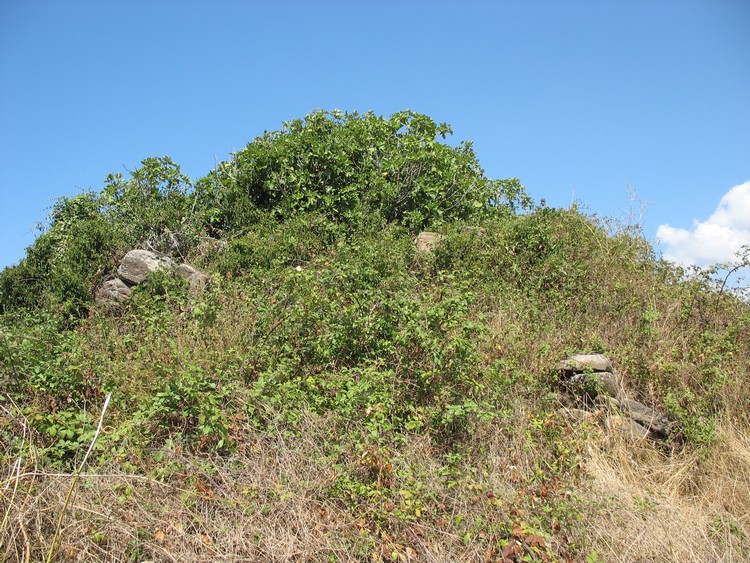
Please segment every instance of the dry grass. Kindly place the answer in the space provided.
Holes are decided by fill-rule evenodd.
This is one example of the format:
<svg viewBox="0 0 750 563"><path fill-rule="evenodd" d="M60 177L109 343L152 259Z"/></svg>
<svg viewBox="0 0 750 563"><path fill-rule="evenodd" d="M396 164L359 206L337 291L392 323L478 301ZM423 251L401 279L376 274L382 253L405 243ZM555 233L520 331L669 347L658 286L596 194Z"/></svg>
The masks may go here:
<svg viewBox="0 0 750 563"><path fill-rule="evenodd" d="M359 473L370 468L363 458L349 456L336 466L322 449L334 424L329 419L312 417L301 422L302 432L292 437L283 432L246 432L238 452L228 457L195 456L169 449L159 461L160 475L153 474L156 467L141 467L138 475L127 473L116 465L83 475L64 516L58 555L58 561L181 561L414 561L437 562L499 560L499 541L506 535L486 531L488 525L497 530L513 525L507 511L516 511L520 490L527 486L537 464L536 452L523 444L530 417L521 411L502 427L485 427L477 437L477 458L484 459L483 471L477 471L476 459L459 460L448 482L439 472L445 466L442 454L426 436L414 435L390 455L384 478L391 480L383 495L351 502L330 493L341 472ZM0 508L9 516L0 536L6 561L41 561L50 549L57 519L73 478L72 474L41 472L24 459L26 469L8 476L4 483L18 486L18 495L1 497ZM423 501L419 518L400 491L407 490Z"/></svg>
<svg viewBox="0 0 750 563"><path fill-rule="evenodd" d="M593 546L606 561L745 561L750 555L748 536L750 532L750 452L748 448L747 431L726 423L719 429L717 443L709 449L691 452L679 451L666 453L647 441L636 443L621 436L607 435L597 444L592 443L588 451L585 467L592 480L587 496L598 508L588 514L586 525Z"/></svg>
<svg viewBox="0 0 750 563"><path fill-rule="evenodd" d="M519 411L502 426L482 428L472 439L486 470L450 489L438 475L443 461L427 437L412 436L393 456L393 489L414 487L414 481L402 481L409 470L419 471L420 486L431 493L422 518L407 520L392 518L373 525L386 499L357 505L335 502L328 493L339 471L320 449L331 421L312 418L304 422L305 432L293 437L280 432L246 434L240 451L230 457L211 458L167 450L161 466L172 468L158 477L128 474L115 466L96 474L84 474L64 517L58 561L345 561L386 560L396 552L395 561L499 561L498 539L479 534L466 539L467 526L456 523L510 518L518 503L533 489L533 475L545 453L528 445L529 412ZM561 538L586 540L604 561L744 561L750 554L750 445L746 430L727 422L720 427L717 443L706 451L666 451L649 442L636 442L601 430L588 441L583 463L588 480L566 483L566 495L580 496L589 503L581 513L577 539L573 527L557 538L547 537L560 557L565 551ZM7 468L0 508L7 516L1 537L5 561L41 561L49 550L57 518L73 476L35 470L33 460L22 460L21 469ZM471 473L477 459L463 461L457 471ZM345 463L356 466L361 460L351 459Z"/></svg>
<svg viewBox="0 0 750 563"><path fill-rule="evenodd" d="M206 458L170 451L161 463L174 469L162 478L128 474L113 466L106 472L81 474L80 483L64 517L57 560L74 562L107 561L351 561L387 558L400 549L401 560L441 562L476 559L487 548L465 543L463 536L429 522L412 524L395 521L374 527L367 512L355 513L343 504L326 500L326 490L334 483L336 471L319 449L329 425L328 420L307 420L303 438L285 436L283 432L246 434L241 453L226 458ZM0 537L5 561L42 561L50 547L59 513L74 475L42 472L29 467L27 471L15 472L3 482L18 488L18 495L4 494L0 500L0 507L8 516ZM401 468L412 465L424 468L427 474L437 476L435 453L423 439L414 439L393 460ZM466 513L466 506L477 510L468 498L461 498L447 510ZM426 488L442 487L437 480L425 484Z"/></svg>
<svg viewBox="0 0 750 563"><path fill-rule="evenodd" d="M353 517L323 500L322 489L330 479L330 468L310 461L316 456L316 444L309 440L289 439L279 434L273 436L248 436L243 454L224 459L190 456L168 451L163 463L174 470L161 478L127 474L113 466L108 473L84 474L64 519L58 559L67 561L317 561L333 555L340 560L353 559L346 537L354 528ZM73 475L32 472L9 478L20 487L15 499L3 495L1 508L10 515L1 536L6 561L40 561L50 546L56 518Z"/></svg>

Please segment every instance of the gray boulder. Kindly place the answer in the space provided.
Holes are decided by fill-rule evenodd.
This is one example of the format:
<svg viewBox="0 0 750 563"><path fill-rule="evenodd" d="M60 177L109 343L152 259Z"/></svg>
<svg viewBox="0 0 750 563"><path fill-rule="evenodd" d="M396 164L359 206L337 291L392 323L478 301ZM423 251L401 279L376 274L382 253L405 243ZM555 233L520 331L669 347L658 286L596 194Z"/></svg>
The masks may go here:
<svg viewBox="0 0 750 563"><path fill-rule="evenodd" d="M157 271L174 267L174 262L168 257L159 255L148 250L136 249L129 252L122 258L118 271L118 277L129 285L136 285L142 283L148 276Z"/></svg>
<svg viewBox="0 0 750 563"><path fill-rule="evenodd" d="M131 292L130 288L121 280L118 278L109 280L100 285L95 292L94 300L97 304L110 306L111 305L118 305L130 296Z"/></svg>
<svg viewBox="0 0 750 563"><path fill-rule="evenodd" d="M613 367L608 357L602 354L578 354L558 363L558 369L569 374L573 373L594 372L613 372Z"/></svg>
<svg viewBox="0 0 750 563"><path fill-rule="evenodd" d="M637 401L629 399L624 399L620 401L620 410L631 419L647 429L649 432L661 437L668 437L673 427L673 423L664 416L653 409Z"/></svg>
<svg viewBox="0 0 750 563"><path fill-rule="evenodd" d="M624 438L641 440L647 438L649 434L648 429L632 419L623 416L615 415L607 417L605 424L607 429L621 434Z"/></svg>
<svg viewBox="0 0 750 563"><path fill-rule="evenodd" d="M621 388L615 375L610 372L593 372L589 373L582 373L576 374L567 379L566 385L573 394L581 398L595 399L602 396L611 397L616 399L620 397L621 392Z"/></svg>
<svg viewBox="0 0 750 563"><path fill-rule="evenodd" d="M177 276L178 276L189 281L190 285L189 292L190 290L191 295L198 295L206 288L210 281L210 276L200 271L188 264L183 263L176 267L174 271Z"/></svg>
<svg viewBox="0 0 750 563"><path fill-rule="evenodd" d="M621 394L621 385L614 373L612 364L607 356L600 354L576 354L558 363L557 368L561 373L563 386L572 396L581 401L587 402L598 398L607 397L618 399Z"/></svg>
<svg viewBox="0 0 750 563"><path fill-rule="evenodd" d="M601 354L578 354L558 363L557 368L560 373L560 385L567 393L567 403L571 402L575 405L590 409L597 407L606 409L611 414L607 419L607 428L616 431L633 438L668 438L675 424L653 409L636 401L626 398L621 381L615 373L609 358Z"/></svg>

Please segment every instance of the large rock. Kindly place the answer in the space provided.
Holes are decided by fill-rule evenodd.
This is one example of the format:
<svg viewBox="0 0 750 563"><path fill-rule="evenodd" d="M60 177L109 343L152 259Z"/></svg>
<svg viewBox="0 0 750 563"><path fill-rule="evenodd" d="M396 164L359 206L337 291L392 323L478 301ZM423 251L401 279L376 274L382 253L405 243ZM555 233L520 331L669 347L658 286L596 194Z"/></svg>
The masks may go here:
<svg viewBox="0 0 750 563"><path fill-rule="evenodd" d="M174 271L177 276L181 278L189 280L191 278L197 275L201 274L201 272L189 264L183 263L176 267Z"/></svg>
<svg viewBox="0 0 750 563"><path fill-rule="evenodd" d="M102 305L118 305L130 296L132 290L121 280L116 278L105 282L97 288L94 298L95 303Z"/></svg>
<svg viewBox="0 0 750 563"><path fill-rule="evenodd" d="M567 391L567 402L590 409L597 407L602 407L611 413L617 413L609 417L608 428L636 438L650 437L667 438L671 433L674 423L653 409L636 401L628 399L624 394L621 382L615 373L610 359L601 354L577 354L558 363L557 368L560 373L560 386Z"/></svg>
<svg viewBox="0 0 750 563"><path fill-rule="evenodd" d="M620 401L620 408L623 413L652 433L662 437L668 437L674 424L664 416L653 409L634 400L628 399L624 399Z"/></svg>
<svg viewBox="0 0 750 563"><path fill-rule="evenodd" d="M619 433L624 437L630 439L642 440L648 437L648 429L632 419L626 417L615 415L606 418L605 424L607 429Z"/></svg>
<svg viewBox="0 0 750 563"><path fill-rule="evenodd" d="M575 395L581 398L595 399L602 396L611 397L616 399L620 397L621 392L621 388L615 375L610 372L591 372L576 374L567 379L566 384L567 388Z"/></svg>
<svg viewBox="0 0 750 563"><path fill-rule="evenodd" d="M190 285L189 292L190 290L191 295L199 295L206 287L210 281L210 276L200 271L188 264L182 263L175 270L175 274L180 277L189 281Z"/></svg>
<svg viewBox="0 0 750 563"><path fill-rule="evenodd" d="M602 354L578 354L558 363L558 369L568 374L590 372L613 372L613 367L608 357Z"/></svg>
<svg viewBox="0 0 750 563"><path fill-rule="evenodd" d="M174 268L174 262L168 257L159 255L150 251L139 249L129 251L125 256L124 256L118 269L118 276L125 282L130 285L136 285L141 283L151 274L162 269L170 268Z"/></svg>
<svg viewBox="0 0 750 563"><path fill-rule="evenodd" d="M415 240L415 245L418 252L426 253L430 253L440 244L445 240L445 236L439 233L426 231L420 233Z"/></svg>

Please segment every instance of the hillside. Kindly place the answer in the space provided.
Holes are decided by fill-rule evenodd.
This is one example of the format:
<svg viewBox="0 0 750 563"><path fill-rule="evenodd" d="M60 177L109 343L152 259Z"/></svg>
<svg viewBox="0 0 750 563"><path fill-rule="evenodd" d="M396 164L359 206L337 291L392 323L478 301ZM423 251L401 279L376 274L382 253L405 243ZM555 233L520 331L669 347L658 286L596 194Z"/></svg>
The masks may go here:
<svg viewBox="0 0 750 563"><path fill-rule="evenodd" d="M170 158L149 158L128 177L109 175L102 190L58 200L48 225L18 265L0 271L0 548L5 561L735 561L750 560L750 306L704 272L687 272L658 258L638 228L570 209L553 209L532 203L518 180L487 179L470 144L447 145L450 128L418 113L403 112L390 116L316 112L257 138L202 179L190 180ZM606 369L562 362L575 354L598 354ZM141 275L135 255L152 260L155 272ZM638 404L652 414L637 420L625 404Z"/></svg>

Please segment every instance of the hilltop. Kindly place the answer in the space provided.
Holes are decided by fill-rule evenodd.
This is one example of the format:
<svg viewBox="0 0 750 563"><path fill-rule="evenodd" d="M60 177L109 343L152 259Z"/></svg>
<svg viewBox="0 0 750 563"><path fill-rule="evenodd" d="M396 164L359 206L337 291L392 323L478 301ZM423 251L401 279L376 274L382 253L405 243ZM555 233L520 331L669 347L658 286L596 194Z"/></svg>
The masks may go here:
<svg viewBox="0 0 750 563"><path fill-rule="evenodd" d="M518 179L488 179L469 142L449 146L450 127L408 110L390 116L318 111L257 138L195 182L168 157L148 158L128 177L109 175L102 190L58 200L47 227L19 263L0 272L0 514L0 548L7 561L736 561L750 559L750 306L705 272L686 271L659 258L638 227L570 209L552 209L531 201ZM154 262L153 272L133 275L137 256ZM636 420L624 405L638 403L649 415ZM580 364L566 360L581 353L603 364Z"/></svg>

